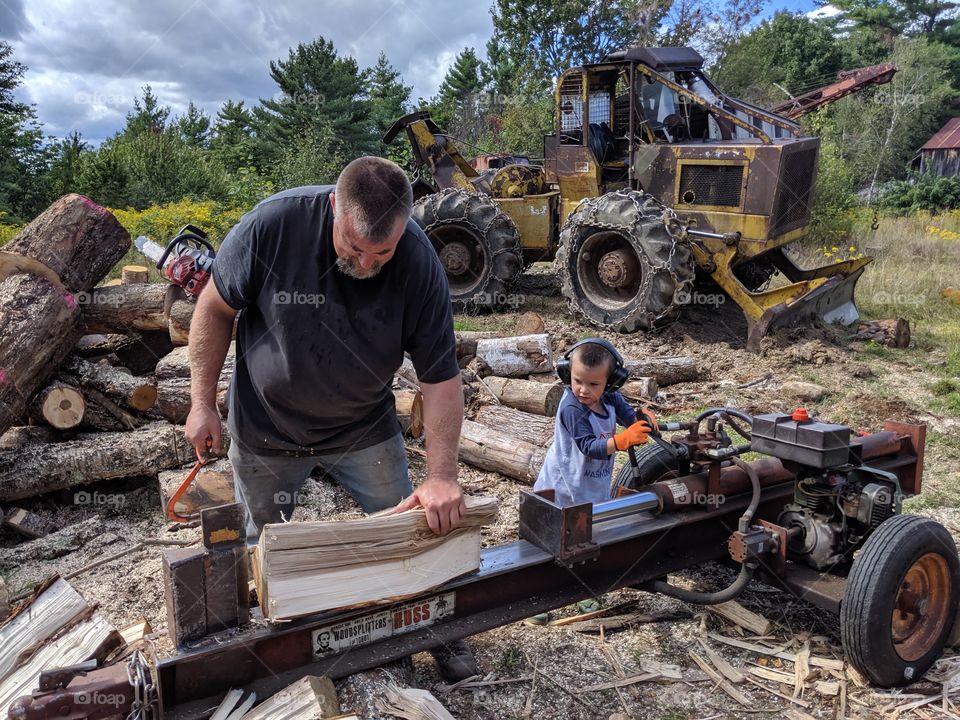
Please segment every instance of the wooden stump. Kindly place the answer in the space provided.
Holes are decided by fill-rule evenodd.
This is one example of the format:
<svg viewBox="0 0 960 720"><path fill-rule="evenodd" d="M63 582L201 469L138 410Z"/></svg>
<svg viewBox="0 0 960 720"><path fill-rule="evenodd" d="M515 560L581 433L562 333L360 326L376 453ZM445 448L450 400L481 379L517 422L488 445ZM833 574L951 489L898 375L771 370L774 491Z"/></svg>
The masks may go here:
<svg viewBox="0 0 960 720"><path fill-rule="evenodd" d="M482 379L481 387L485 387L490 392L504 405L526 412L550 417L555 415L564 390L562 384L556 382L549 384L533 381L489 376Z"/></svg>
<svg viewBox="0 0 960 720"><path fill-rule="evenodd" d="M553 442L556 418L550 417L544 417L501 405L483 405L478 410L475 417L475 421L490 428L510 435L521 441L544 447L549 446Z"/></svg>
<svg viewBox="0 0 960 720"><path fill-rule="evenodd" d="M41 418L53 428L63 430L77 427L82 421L86 407L83 395L76 387L57 381L48 386L37 395L31 407L31 412L37 420Z"/></svg>
<svg viewBox="0 0 960 720"><path fill-rule="evenodd" d="M23 417L30 400L48 379L78 338L81 295L94 286L124 254L130 246L130 236L109 212L80 195L68 195L55 202L4 247L0 261L0 433Z"/></svg>
<svg viewBox="0 0 960 720"><path fill-rule="evenodd" d="M140 284L149 282L149 270L146 266L140 265L125 265L121 271L121 285Z"/></svg>
<svg viewBox="0 0 960 720"><path fill-rule="evenodd" d="M529 374L551 372L554 368L549 336L545 334L500 338L481 339L477 341L477 358L490 368L491 374L503 377L524 377Z"/></svg>
<svg viewBox="0 0 960 720"><path fill-rule="evenodd" d="M185 440L181 429L159 421L129 432L103 433L88 435L76 440L51 444L31 444L12 450L0 452L0 502L6 502L104 480L142 476L156 476L159 471L181 466L196 456Z"/></svg>
<svg viewBox="0 0 960 720"><path fill-rule="evenodd" d="M909 322L903 318L891 319L863 322L858 327L855 338L859 340L873 341L888 347L899 348L906 348L910 345L911 334Z"/></svg>
<svg viewBox="0 0 960 720"><path fill-rule="evenodd" d="M459 453L460 460L483 470L492 471L532 485L542 467L546 452L544 448L519 440L514 437L469 420L464 420L461 435Z"/></svg>

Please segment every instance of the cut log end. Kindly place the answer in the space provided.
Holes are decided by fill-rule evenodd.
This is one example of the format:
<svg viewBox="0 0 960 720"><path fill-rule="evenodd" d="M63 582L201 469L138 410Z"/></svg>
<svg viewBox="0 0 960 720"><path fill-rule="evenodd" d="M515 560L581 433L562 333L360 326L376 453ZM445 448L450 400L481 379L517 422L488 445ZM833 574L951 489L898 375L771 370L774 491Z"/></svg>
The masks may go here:
<svg viewBox="0 0 960 720"><path fill-rule="evenodd" d="M133 391L129 399L130 404L134 409L142 411L148 410L154 406L157 400L158 391L156 386L152 385L142 385Z"/></svg>
<svg viewBox="0 0 960 720"><path fill-rule="evenodd" d="M63 430L76 427L81 423L85 409L85 402L83 396L77 389L65 384L57 383L42 391L38 398L40 416L52 427Z"/></svg>

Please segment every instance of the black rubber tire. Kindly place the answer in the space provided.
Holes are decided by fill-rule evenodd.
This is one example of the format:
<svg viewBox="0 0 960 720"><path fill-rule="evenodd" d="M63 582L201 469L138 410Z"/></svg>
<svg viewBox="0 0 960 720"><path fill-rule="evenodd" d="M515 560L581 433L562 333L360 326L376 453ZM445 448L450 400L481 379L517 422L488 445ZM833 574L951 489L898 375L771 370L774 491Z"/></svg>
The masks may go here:
<svg viewBox="0 0 960 720"><path fill-rule="evenodd" d="M850 571L840 609L841 638L847 660L864 676L880 687L903 686L919 680L939 656L951 633L960 597L960 565L954 540L944 527L932 519L914 515L895 515L882 523L867 540L855 560ZM942 559L949 582L943 612L936 613L943 622L934 619L930 631L931 639L922 645L921 652L908 661L902 657L895 644L893 618L898 594L908 570L923 557L931 553Z"/></svg>
<svg viewBox="0 0 960 720"><path fill-rule="evenodd" d="M512 305L510 291L522 268L522 255L519 234L511 218L504 213L490 197L456 189L448 189L418 200L413 207L412 217L421 227L440 255L450 242L460 242L462 247L470 248L470 260L465 269L458 273L447 272L451 300L455 312L463 313Z"/></svg>
<svg viewBox="0 0 960 720"><path fill-rule="evenodd" d="M682 306L688 302L694 279L695 265L689 242L674 240L662 222L664 208L656 199L646 193L629 190L619 190L599 197L585 200L571 213L561 230L556 266L561 291L572 309L594 325L624 333L648 330L676 318ZM627 282L624 288L615 291L603 285L591 264L595 258L589 256L595 246L597 256L603 256L613 249L623 249L630 258L633 276L639 269L639 280Z"/></svg>
<svg viewBox="0 0 960 720"><path fill-rule="evenodd" d="M636 456L641 485L646 485L675 474L677 470L677 465L675 456L658 444L653 443L636 449ZM639 489L634 480L632 465L628 461L619 470L611 484L611 497L617 497L617 488Z"/></svg>

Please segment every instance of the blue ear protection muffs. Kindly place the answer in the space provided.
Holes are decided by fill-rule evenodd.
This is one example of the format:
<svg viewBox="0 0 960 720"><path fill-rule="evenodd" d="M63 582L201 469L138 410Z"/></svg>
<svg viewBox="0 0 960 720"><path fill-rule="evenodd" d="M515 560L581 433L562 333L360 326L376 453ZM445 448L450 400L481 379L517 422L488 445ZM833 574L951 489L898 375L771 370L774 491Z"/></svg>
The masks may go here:
<svg viewBox="0 0 960 720"><path fill-rule="evenodd" d="M556 362L556 371L558 376L563 383L569 386L571 382L571 362L570 357L573 351L584 344L595 344L601 346L611 354L615 361L615 368L611 371L605 388L605 392L616 390L623 386L629 377L629 370L625 367L623 359L611 343L602 338L593 337L584 339L574 344L564 355L562 359Z"/></svg>

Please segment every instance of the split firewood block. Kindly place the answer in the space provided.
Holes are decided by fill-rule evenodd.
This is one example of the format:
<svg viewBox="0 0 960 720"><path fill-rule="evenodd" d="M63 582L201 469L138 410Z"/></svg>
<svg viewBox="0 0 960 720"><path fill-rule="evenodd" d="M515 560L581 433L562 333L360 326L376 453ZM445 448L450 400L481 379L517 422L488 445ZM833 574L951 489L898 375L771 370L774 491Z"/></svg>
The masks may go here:
<svg viewBox="0 0 960 720"><path fill-rule="evenodd" d="M220 459L203 467L185 493L178 501L174 510L182 516L198 515L202 510L235 502L234 480L232 465L228 459ZM159 473L160 494L164 513L170 500L190 471L189 467Z"/></svg>
<svg viewBox="0 0 960 720"><path fill-rule="evenodd" d="M188 641L198 639L207 635L207 616L205 600L205 553L204 549L186 548L176 548L163 551L163 568L168 630L169 636L178 648Z"/></svg>
<svg viewBox="0 0 960 720"><path fill-rule="evenodd" d="M50 530L50 524L44 519L32 512L23 509L11 508L3 519L3 526L13 530L30 539L36 539L46 536Z"/></svg>

